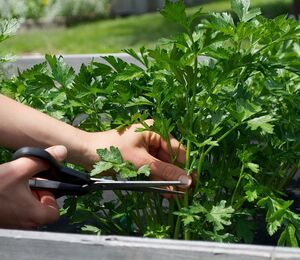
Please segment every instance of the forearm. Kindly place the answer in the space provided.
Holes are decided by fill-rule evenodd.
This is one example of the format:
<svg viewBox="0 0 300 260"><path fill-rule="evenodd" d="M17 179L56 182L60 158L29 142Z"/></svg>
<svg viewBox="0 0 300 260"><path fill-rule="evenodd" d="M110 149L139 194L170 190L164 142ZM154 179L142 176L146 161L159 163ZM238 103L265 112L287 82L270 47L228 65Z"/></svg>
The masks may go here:
<svg viewBox="0 0 300 260"><path fill-rule="evenodd" d="M82 158L85 151L84 142L83 142L86 132L71 126L61 121L55 119L34 109L19 103L0 94L0 145L9 148L16 149L23 146L36 146L45 148L51 146L59 144L65 145L70 152L67 160L74 163L81 163L80 159Z"/></svg>

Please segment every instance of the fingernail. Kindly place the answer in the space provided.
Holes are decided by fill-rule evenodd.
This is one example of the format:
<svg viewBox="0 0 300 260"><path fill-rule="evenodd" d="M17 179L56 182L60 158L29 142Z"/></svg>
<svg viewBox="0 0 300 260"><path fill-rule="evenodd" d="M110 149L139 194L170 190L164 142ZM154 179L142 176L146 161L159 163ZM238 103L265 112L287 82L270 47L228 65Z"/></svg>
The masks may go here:
<svg viewBox="0 0 300 260"><path fill-rule="evenodd" d="M192 180L190 176L186 175L181 175L178 180L182 183L180 184L182 184L186 186L190 186L192 182Z"/></svg>

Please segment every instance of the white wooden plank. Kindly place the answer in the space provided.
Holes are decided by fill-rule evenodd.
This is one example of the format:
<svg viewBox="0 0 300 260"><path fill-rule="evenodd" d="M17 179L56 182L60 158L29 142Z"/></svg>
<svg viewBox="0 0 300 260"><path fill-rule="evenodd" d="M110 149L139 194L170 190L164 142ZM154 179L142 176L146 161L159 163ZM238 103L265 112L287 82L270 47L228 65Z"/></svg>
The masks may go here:
<svg viewBox="0 0 300 260"><path fill-rule="evenodd" d="M195 241L163 240L130 237L108 236L98 236L56 233L27 231L9 230L0 230L0 260L12 259L81 259L108 259L112 260L117 259L127 260L131 259L180 260L184 259L191 260L230 260L267 260L300 259L300 249L249 245L229 244Z"/></svg>

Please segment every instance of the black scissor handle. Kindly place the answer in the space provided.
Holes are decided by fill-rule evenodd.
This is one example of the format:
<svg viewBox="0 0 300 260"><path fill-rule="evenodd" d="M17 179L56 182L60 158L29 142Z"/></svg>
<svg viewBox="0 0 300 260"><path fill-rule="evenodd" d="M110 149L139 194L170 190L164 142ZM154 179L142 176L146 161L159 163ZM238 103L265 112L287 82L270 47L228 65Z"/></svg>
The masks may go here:
<svg viewBox="0 0 300 260"><path fill-rule="evenodd" d="M33 147L22 147L15 152L12 157L12 160L14 160L18 159L22 157L35 157L48 162L51 167L58 170L59 169L59 165L56 161L48 152L41 148Z"/></svg>
<svg viewBox="0 0 300 260"><path fill-rule="evenodd" d="M55 198L59 198L63 196L69 195L73 195L78 196L86 194L89 192L88 187L87 185L72 184L50 180L32 179L29 180L29 185L32 190L45 190L50 192L54 194Z"/></svg>
<svg viewBox="0 0 300 260"><path fill-rule="evenodd" d="M74 184L88 184L92 182L87 174L61 165L52 157L50 153L41 148L33 147L24 147L19 149L13 154L12 159L15 160L22 157L34 157L42 160L48 163L50 167L50 169L46 171L39 172L36 176L37 177L45 178L51 180L59 181Z"/></svg>

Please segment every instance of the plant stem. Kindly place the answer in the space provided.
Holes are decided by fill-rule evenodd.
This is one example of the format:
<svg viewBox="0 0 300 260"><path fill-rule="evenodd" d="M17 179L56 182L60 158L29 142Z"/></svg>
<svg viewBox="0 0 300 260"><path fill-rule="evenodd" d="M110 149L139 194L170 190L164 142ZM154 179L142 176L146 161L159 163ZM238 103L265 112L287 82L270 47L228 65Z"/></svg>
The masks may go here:
<svg viewBox="0 0 300 260"><path fill-rule="evenodd" d="M163 216L162 203L162 199L161 199L159 194L156 194L155 198L154 196L154 201L157 214L157 215L159 222L159 223L166 224L165 221L165 220Z"/></svg>
<svg viewBox="0 0 300 260"><path fill-rule="evenodd" d="M180 231L181 221L180 216L178 216L176 222L174 235L174 239L179 239L179 235Z"/></svg>
<svg viewBox="0 0 300 260"><path fill-rule="evenodd" d="M202 170L204 160L205 156L204 158L205 155L202 151L200 157L200 158L198 162L197 168L196 179L196 185L194 190L194 194L198 191L200 184L200 178Z"/></svg>
<svg viewBox="0 0 300 260"><path fill-rule="evenodd" d="M146 208L145 207L141 210L143 211L143 215L145 219L146 223L146 226L150 226L151 222L151 219L149 218L149 214Z"/></svg>
<svg viewBox="0 0 300 260"><path fill-rule="evenodd" d="M168 224L171 228L170 233L173 233L175 231L174 226L174 216L173 214L175 206L175 201L173 200L169 200L169 204L168 219Z"/></svg>
<svg viewBox="0 0 300 260"><path fill-rule="evenodd" d="M235 199L236 193L238 189L243 176L244 168L245 167L243 163L241 169L239 176L239 178L234 190L231 200L231 205L232 207Z"/></svg>
<svg viewBox="0 0 300 260"><path fill-rule="evenodd" d="M171 158L172 163L173 161L175 156L174 155L170 140L169 135L170 137L170 133L169 128L168 130L165 124L165 121L163 120L162 119L163 123L163 129L164 127L163 132L164 132L163 136L168 136L165 141L166 141L168 147L168 151Z"/></svg>
<svg viewBox="0 0 300 260"><path fill-rule="evenodd" d="M190 166L190 158L191 146L191 142L189 139L187 143L186 160L186 171L188 171ZM189 193L187 192L186 191L184 195L184 199L183 206L187 208L189 204ZM184 238L185 240L189 240L190 234L190 232L186 230L184 230ZM177 220L177 222L179 218L180 219L178 216ZM177 224L176 222L176 226L177 228ZM179 226L180 228L180 224L178 224ZM175 232L176 234L176 230L175 228Z"/></svg>
<svg viewBox="0 0 300 260"><path fill-rule="evenodd" d="M240 126L240 123L236 123L234 126L220 137L217 140L217 142L220 142L221 141L226 137L234 130L239 126ZM212 150L214 146L212 145L205 151L204 156L208 155L208 153Z"/></svg>
<svg viewBox="0 0 300 260"><path fill-rule="evenodd" d="M144 225L143 224L141 220L142 220L141 214L140 213L140 209L137 209L136 212L135 219L135 223L138 228L140 233L143 234L145 233Z"/></svg>
<svg viewBox="0 0 300 260"><path fill-rule="evenodd" d="M147 200L148 208L150 208L150 212L153 222L153 224L159 223L158 218L157 220L158 216L157 212L154 211L154 207L152 206L154 206L151 202L150 195Z"/></svg>
<svg viewBox="0 0 300 260"><path fill-rule="evenodd" d="M187 173L189 171L190 163L190 158L191 146L191 142L189 139L187 143L186 156L186 160L185 169ZM188 207L189 199L188 192L185 192L184 197L184 207Z"/></svg>

